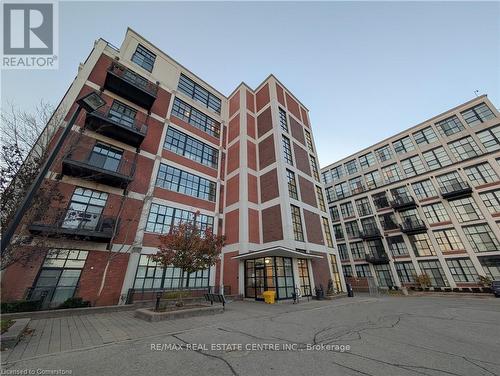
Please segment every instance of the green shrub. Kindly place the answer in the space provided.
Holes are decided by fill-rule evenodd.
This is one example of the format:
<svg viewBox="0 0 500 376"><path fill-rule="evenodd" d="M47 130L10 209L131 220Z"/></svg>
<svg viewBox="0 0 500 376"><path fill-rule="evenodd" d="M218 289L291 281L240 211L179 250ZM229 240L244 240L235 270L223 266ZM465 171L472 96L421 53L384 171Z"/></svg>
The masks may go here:
<svg viewBox="0 0 500 376"><path fill-rule="evenodd" d="M60 309L79 308L87 307L91 307L90 301L85 301L80 297L71 297L73 298L69 298L63 303L56 308Z"/></svg>
<svg viewBox="0 0 500 376"><path fill-rule="evenodd" d="M18 300L20 301L4 302L1 303L0 312L2 313L6 313L27 312L36 311L41 309L41 301L38 300L34 301Z"/></svg>

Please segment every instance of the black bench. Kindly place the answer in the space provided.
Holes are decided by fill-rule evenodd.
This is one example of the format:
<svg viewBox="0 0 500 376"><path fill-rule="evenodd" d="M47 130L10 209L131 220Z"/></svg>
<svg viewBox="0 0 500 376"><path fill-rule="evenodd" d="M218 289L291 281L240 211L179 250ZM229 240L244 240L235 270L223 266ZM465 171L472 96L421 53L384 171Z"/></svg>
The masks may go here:
<svg viewBox="0 0 500 376"><path fill-rule="evenodd" d="M212 306L214 302L221 303L222 303L223 307L225 308L226 301L224 295L218 294L217 294L208 293L204 294L205 299L208 303L209 300Z"/></svg>

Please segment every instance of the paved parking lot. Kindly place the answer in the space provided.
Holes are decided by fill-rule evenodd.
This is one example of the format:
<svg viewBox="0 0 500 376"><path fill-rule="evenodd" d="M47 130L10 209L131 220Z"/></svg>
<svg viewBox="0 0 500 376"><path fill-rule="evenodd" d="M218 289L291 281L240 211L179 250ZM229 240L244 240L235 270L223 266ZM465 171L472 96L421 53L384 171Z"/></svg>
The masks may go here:
<svg viewBox="0 0 500 376"><path fill-rule="evenodd" d="M282 304L272 306L253 302L232 302L223 315L150 323L133 318L133 312L123 312L32 321L33 333L22 340L15 348L2 353L3 374L16 370L34 370L39 373L54 370L62 374L87 375L283 375L500 375L500 299L489 298L417 297L358 297L327 301L303 303L298 305Z"/></svg>

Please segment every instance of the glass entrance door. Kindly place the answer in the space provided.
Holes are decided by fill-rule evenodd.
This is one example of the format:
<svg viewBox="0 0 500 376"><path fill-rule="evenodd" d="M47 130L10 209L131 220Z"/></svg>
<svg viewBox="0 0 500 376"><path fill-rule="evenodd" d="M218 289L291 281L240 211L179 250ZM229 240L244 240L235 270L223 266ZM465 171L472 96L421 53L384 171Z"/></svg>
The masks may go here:
<svg viewBox="0 0 500 376"><path fill-rule="evenodd" d="M276 291L276 299L287 299L291 298L294 290L294 278L291 258L277 257L267 257L245 261L245 297L250 298L254 298L257 300L263 300L263 291Z"/></svg>

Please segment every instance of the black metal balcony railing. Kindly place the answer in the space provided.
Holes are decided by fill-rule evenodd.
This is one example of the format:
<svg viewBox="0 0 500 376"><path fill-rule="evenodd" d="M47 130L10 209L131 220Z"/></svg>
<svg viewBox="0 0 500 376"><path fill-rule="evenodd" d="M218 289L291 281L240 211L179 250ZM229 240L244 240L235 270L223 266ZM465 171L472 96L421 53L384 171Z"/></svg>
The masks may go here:
<svg viewBox="0 0 500 376"><path fill-rule="evenodd" d="M423 233L426 232L427 228L424 222L418 218L406 218L400 226L402 232L409 234Z"/></svg>
<svg viewBox="0 0 500 376"><path fill-rule="evenodd" d="M106 88L146 109L150 110L156 98L158 90L158 84L150 81L144 77L115 61L109 67L104 86Z"/></svg>
<svg viewBox="0 0 500 376"><path fill-rule="evenodd" d="M388 198L381 198L377 199L374 199L374 204L377 209L381 209L388 208L390 205L388 200L386 199Z"/></svg>
<svg viewBox="0 0 500 376"><path fill-rule="evenodd" d="M140 146L147 133L148 128L146 124L140 122L136 119L121 115L115 111L114 112L110 106L105 106L98 110L87 114L86 117L86 126L90 129L94 131L136 147Z"/></svg>
<svg viewBox="0 0 500 376"><path fill-rule="evenodd" d="M108 242L112 238L115 225L117 218L87 211L83 211L71 209L51 208L42 214L29 226L30 233L41 234L52 237L59 236L80 239L90 240L98 242Z"/></svg>
<svg viewBox="0 0 500 376"><path fill-rule="evenodd" d="M399 195L394 197L390 204L393 209L395 210L399 210L411 208L416 206L416 203L413 197L409 195Z"/></svg>
<svg viewBox="0 0 500 376"><path fill-rule="evenodd" d="M384 230L392 230L399 229L399 227L397 223L391 220L387 220L389 221L384 221L382 224Z"/></svg>
<svg viewBox="0 0 500 376"><path fill-rule="evenodd" d="M84 147L78 147L73 149L63 158L62 165L62 171L64 175L72 176L116 187L124 188L132 181L135 171L135 161L127 159L123 154L120 159L111 158L102 154L96 152Z"/></svg>
<svg viewBox="0 0 500 376"><path fill-rule="evenodd" d="M471 194L472 189L468 183L461 181L455 181L443 185L440 190L442 197L446 199L462 197Z"/></svg>
<svg viewBox="0 0 500 376"><path fill-rule="evenodd" d="M373 225L364 225L362 230L360 232L360 237L363 239L370 239L379 238L381 237L381 233L377 226Z"/></svg>
<svg viewBox="0 0 500 376"><path fill-rule="evenodd" d="M389 263L389 258L385 252L381 251L373 254L368 252L365 256L365 260L370 263L375 264L385 264Z"/></svg>

